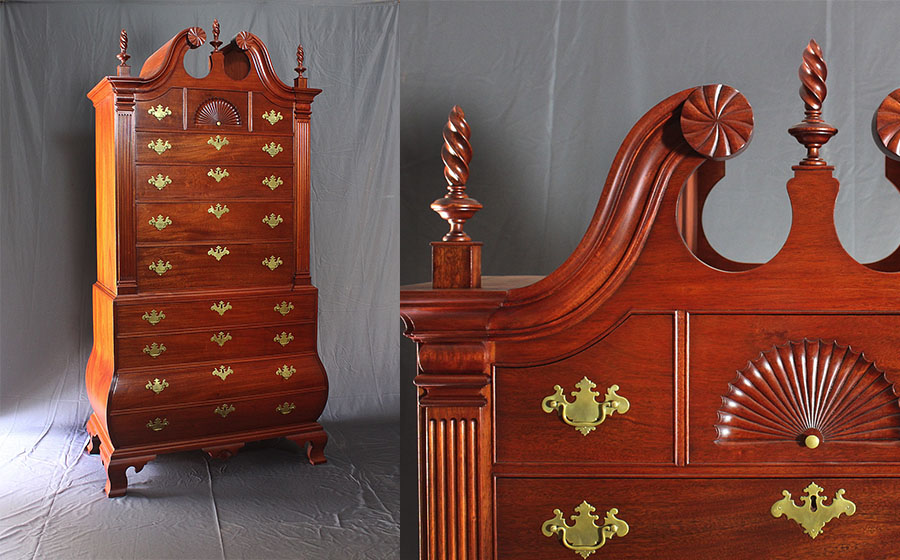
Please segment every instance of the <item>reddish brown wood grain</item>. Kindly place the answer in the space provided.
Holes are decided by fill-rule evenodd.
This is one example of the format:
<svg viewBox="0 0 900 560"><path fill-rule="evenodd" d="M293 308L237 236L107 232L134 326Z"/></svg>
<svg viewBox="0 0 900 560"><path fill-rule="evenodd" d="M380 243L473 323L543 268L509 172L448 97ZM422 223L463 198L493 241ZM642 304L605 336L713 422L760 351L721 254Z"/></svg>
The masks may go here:
<svg viewBox="0 0 900 560"><path fill-rule="evenodd" d="M148 164L135 166L136 198L139 202L167 200L200 200L225 203L234 199L251 199L281 201L293 199L291 168L274 166L250 166L230 164L220 165L212 162L207 165L189 164L179 165ZM210 172L228 172L218 181L210 176Z"/></svg>
<svg viewBox="0 0 900 560"><path fill-rule="evenodd" d="M218 218L208 210L216 211L215 204L205 202L201 203L171 202L138 203L136 214L138 222L137 243L157 245L183 241L221 242L230 239L256 240L263 242L270 240L291 239L293 232L293 205L289 202L275 202L238 201L225 203L229 211Z"/></svg>

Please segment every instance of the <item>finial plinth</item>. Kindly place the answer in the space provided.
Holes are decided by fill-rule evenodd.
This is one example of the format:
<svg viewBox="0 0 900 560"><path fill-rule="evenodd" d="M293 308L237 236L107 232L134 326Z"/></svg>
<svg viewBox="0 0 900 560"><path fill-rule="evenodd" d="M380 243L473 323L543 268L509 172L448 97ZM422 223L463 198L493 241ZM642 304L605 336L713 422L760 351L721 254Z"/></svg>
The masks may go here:
<svg viewBox="0 0 900 560"><path fill-rule="evenodd" d="M819 156L819 150L838 130L822 120L822 107L827 94L826 80L827 74L827 69L822 50L815 40L811 39L803 53L803 62L798 71L801 83L799 93L805 107L805 117L802 122L790 128L788 132L807 148L807 156L798 164L802 166L825 166L829 164Z"/></svg>
<svg viewBox="0 0 900 560"><path fill-rule="evenodd" d="M464 223L483 207L478 201L467 196L466 188L472 151L469 140L470 130L463 111L459 106L454 106L449 113L448 120L443 130L444 145L441 152L441 156L444 163L444 175L448 185L448 195L433 202L430 207L450 224L450 231L443 237L443 241L460 242L471 241L471 239L463 230Z"/></svg>
<svg viewBox="0 0 900 560"><path fill-rule="evenodd" d="M297 65L295 70L300 78L304 78L303 73L308 69L303 65L304 59L304 51L302 45L298 45L297 52L296 51Z"/></svg>
<svg viewBox="0 0 900 560"><path fill-rule="evenodd" d="M223 42L219 41L220 27L218 20L214 18L213 27L213 40L209 42L213 47L213 52L217 52L222 43Z"/></svg>
<svg viewBox="0 0 900 560"><path fill-rule="evenodd" d="M125 63L131 57L127 53L128 39L127 34L125 29L122 29L120 33L120 39L119 41L120 53L115 56L119 59L120 63L117 68L117 75L122 76L126 76L130 75L130 66Z"/></svg>

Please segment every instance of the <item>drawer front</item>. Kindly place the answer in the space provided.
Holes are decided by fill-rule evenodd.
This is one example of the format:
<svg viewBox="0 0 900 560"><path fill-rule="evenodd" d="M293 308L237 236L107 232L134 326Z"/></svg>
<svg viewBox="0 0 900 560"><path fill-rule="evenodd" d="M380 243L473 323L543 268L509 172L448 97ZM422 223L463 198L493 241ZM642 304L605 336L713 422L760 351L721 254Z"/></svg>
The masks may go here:
<svg viewBox="0 0 900 560"><path fill-rule="evenodd" d="M255 198L267 200L291 200L293 196L292 183L293 172L292 167L215 165L179 165L150 164L136 166L136 200L141 201L154 201L174 199L200 200L214 202L221 202L233 199Z"/></svg>
<svg viewBox="0 0 900 560"><path fill-rule="evenodd" d="M300 324L245 328L232 328L216 331L212 329L186 333L148 334L116 339L116 354L119 368L149 368L202 361L214 361L316 351L316 325L312 323Z"/></svg>
<svg viewBox="0 0 900 560"><path fill-rule="evenodd" d="M293 143L293 136L276 136L265 134L249 134L215 130L210 132L182 133L154 131L136 131L135 157L137 162L163 164L176 162L187 163L203 163L217 166L237 163L268 165L283 165L292 163Z"/></svg>
<svg viewBox="0 0 900 560"><path fill-rule="evenodd" d="M674 459L674 324L672 315L633 315L596 343L575 355L552 364L526 368L495 368L496 444L498 462L535 461L601 463L672 463ZM612 396L607 392L615 385L619 388ZM648 341L653 341L652 350L648 350ZM562 394L555 392L555 386L559 386ZM564 417L574 425L566 424Z"/></svg>
<svg viewBox="0 0 900 560"><path fill-rule="evenodd" d="M117 414L124 410L153 407L161 407L201 400L224 400L268 394L303 391L313 389L325 389L327 385L323 368L315 354L289 355L272 359L248 361L229 361L200 366L162 368L141 373L135 372L120 374L117 380L110 410Z"/></svg>
<svg viewBox="0 0 900 560"><path fill-rule="evenodd" d="M900 461L900 388L894 384L900 382L900 316L880 315L842 316L816 315L693 315L690 319L690 353L689 454L691 463L780 463Z"/></svg>
<svg viewBox="0 0 900 560"><path fill-rule="evenodd" d="M116 446L143 445L245 431L263 428L274 428L315 421L324 408L327 396L327 389L317 389L303 392L268 396L247 400L229 400L217 405L201 405L142 411L110 416L108 422L111 439Z"/></svg>
<svg viewBox="0 0 900 560"><path fill-rule="evenodd" d="M293 232L293 205L289 202L245 202L236 201L223 203L181 203L171 202L137 203L138 232L137 237L138 243L155 243L177 241L231 240L248 239L269 240L290 239Z"/></svg>
<svg viewBox="0 0 900 560"><path fill-rule="evenodd" d="M205 244L201 245L137 247L137 278L139 289L144 292L154 292L215 287L226 289L253 287L291 285L293 269L293 244L289 242L248 244L232 243L223 240L221 245Z"/></svg>
<svg viewBox="0 0 900 560"><path fill-rule="evenodd" d="M183 106L183 90L179 88L172 88L162 95L154 98L138 99L135 104L135 125L136 129L179 130L183 130L184 125L182 112Z"/></svg>
<svg viewBox="0 0 900 560"><path fill-rule="evenodd" d="M185 302L170 302L148 298L137 304L117 304L115 310L116 332L122 335L137 333L155 334L168 331L209 327L213 329L251 324L270 323L276 325L314 321L317 313L317 296L313 290L307 293L289 292L273 295L237 298L224 296Z"/></svg>
<svg viewBox="0 0 900 560"><path fill-rule="evenodd" d="M258 133L292 134L293 128L293 116L291 107L280 106L273 104L264 94L257 92L253 92L253 130Z"/></svg>
<svg viewBox="0 0 900 560"><path fill-rule="evenodd" d="M895 479L841 479L815 478L826 508L834 502L836 491L844 489L843 499L855 505L856 511L850 517L842 507L840 516L828 521L813 540L796 521L783 515L777 518L772 515L772 506L784 498L783 491L790 491L795 505L802 505L800 498L813 480L808 478L774 479L680 479L503 479L496 480L496 547L498 559L558 559L580 560L581 556L564 546L560 537L562 528L553 511L559 509L567 526L592 523L576 509L584 501L595 509L596 525L615 527L618 531L591 557L642 560L653 559L756 560L761 558L791 560L810 558L886 558L885 550L896 550L900 543L895 514L900 495ZM589 527L583 532L581 545L591 549L599 543L595 531ZM628 525L626 534L620 523L607 523L606 514L614 507L616 519ZM579 531L567 531L570 545L579 538ZM784 505L783 509L791 515L800 517L797 511ZM548 537L541 531L548 521Z"/></svg>

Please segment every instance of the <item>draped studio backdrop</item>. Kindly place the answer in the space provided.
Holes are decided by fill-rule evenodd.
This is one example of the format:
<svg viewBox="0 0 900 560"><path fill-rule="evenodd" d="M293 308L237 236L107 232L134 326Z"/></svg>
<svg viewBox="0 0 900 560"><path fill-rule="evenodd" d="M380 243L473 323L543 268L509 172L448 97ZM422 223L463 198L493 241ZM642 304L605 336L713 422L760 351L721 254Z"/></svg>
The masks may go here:
<svg viewBox="0 0 900 560"><path fill-rule="evenodd" d="M367 449L342 454L343 445L358 442L358 427L380 421L396 447L398 406L398 224L397 215L398 155L397 2L186 1L124 2L102 0L90 2L0 2L0 336L0 557L98 557L327 557L339 542L345 558L386 558L396 546L396 480L396 452L387 453L374 433ZM214 17L221 23L221 39L227 43L242 29L254 33L267 45L275 71L284 83L293 84L298 42L303 42L309 87L323 89L311 107L311 272L319 293L319 354L329 375L330 395L322 423L331 435L325 468L311 467L296 449L264 457L254 472L252 449L222 463L195 454L161 457L137 475L130 472L129 496L105 503L100 458L80 455L89 407L84 388L84 370L92 345L91 286L96 278L94 107L85 95L103 76L115 74L121 29L127 29L129 62L135 75L149 55L184 28L200 25L210 37ZM194 77L207 75L209 45L188 52L184 66ZM362 459L381 467L377 484L353 462ZM73 517L92 518L93 529L74 531ZM157 491L173 499L134 508ZM231 474L247 469L226 491Z"/></svg>
<svg viewBox="0 0 900 560"><path fill-rule="evenodd" d="M401 283L430 281L430 241L439 240L448 227L428 206L445 192L440 155L442 130L452 105L461 105L470 126L473 151L467 193L485 206L464 227L474 240L483 242L483 274L549 274L570 255L588 226L616 151L633 124L654 105L671 94L700 84L723 83L739 89L753 106L756 125L747 151L727 163L727 175L713 190L703 213L704 227L712 246L729 259L762 263L775 255L787 237L792 216L785 183L805 150L785 130L803 118L797 71L805 45L814 37L823 48L829 71L823 118L841 131L822 150L842 184L834 219L842 243L854 258L868 263L888 255L900 242L900 195L884 177L883 157L872 138L873 113L887 94L900 86L900 44L896 39L897 3L856 1L598 2L404 2L401 13L400 44L401 90ZM415 472L415 351L406 340L401 349L403 426L404 513L416 507L415 489L409 482ZM410 555L415 549L415 518L404 514L403 552Z"/></svg>

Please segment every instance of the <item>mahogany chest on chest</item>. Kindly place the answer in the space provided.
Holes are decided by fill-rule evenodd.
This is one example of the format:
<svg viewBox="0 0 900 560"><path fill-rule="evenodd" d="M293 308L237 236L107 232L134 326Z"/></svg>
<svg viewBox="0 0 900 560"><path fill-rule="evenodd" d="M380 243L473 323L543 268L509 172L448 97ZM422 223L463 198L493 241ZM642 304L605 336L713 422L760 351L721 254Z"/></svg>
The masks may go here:
<svg viewBox="0 0 900 560"><path fill-rule="evenodd" d="M229 457L248 441L285 436L304 446L312 464L324 462L323 448L328 437L317 422L327 399L327 377L316 351L317 289L311 284L309 267L310 105L320 90L307 88L302 48L298 48L298 75L292 88L278 80L265 47L258 37L244 30L223 48L216 21L207 77L195 78L183 66L185 52L205 44L206 32L196 27L181 31L147 60L138 77L130 76L125 31L121 35L118 75L104 78L89 94L96 111L98 279L93 289L94 347L87 367L86 384L93 412L87 424L92 452L99 452L107 473L106 492L111 498L126 493L126 468L139 470L159 453L201 448L216 457Z"/></svg>

